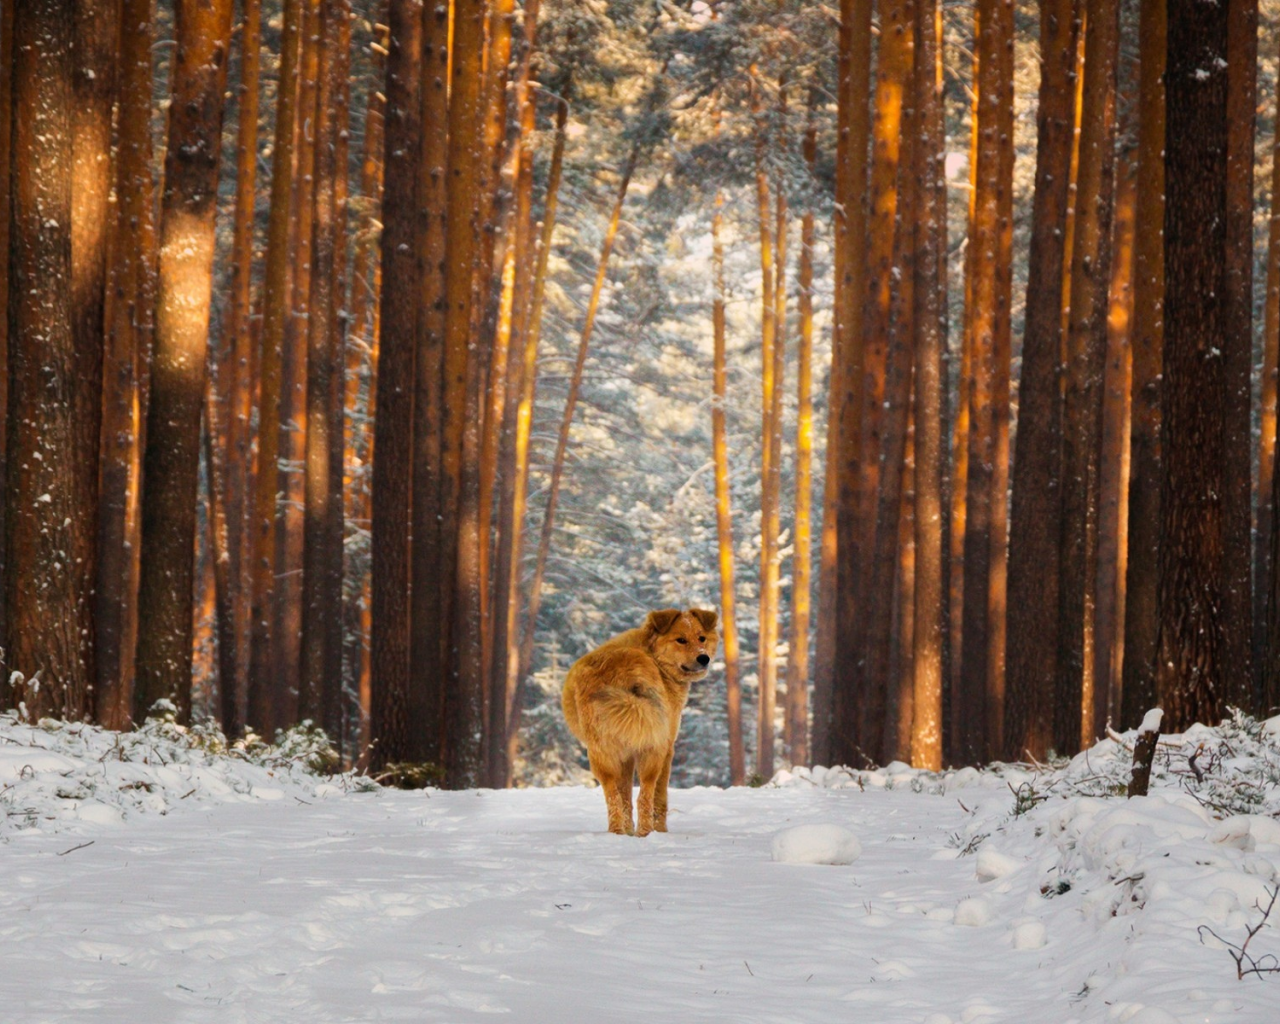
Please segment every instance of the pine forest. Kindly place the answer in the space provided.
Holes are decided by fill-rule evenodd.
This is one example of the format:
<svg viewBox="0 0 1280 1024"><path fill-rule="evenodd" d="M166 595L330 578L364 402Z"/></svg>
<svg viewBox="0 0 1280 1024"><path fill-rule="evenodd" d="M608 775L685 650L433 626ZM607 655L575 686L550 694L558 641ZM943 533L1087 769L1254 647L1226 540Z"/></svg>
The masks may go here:
<svg viewBox="0 0 1280 1024"><path fill-rule="evenodd" d="M154 716L211 724L243 743L321 729L336 766L461 789L540 785L591 777L560 712L560 683L578 656L664 607L716 609L721 643L709 678L693 688L672 773L678 785L761 783L786 766L963 766L1069 757L1163 709L1165 733L1280 710L1280 480L1276 471L1280 304L1280 2L1270 0L310 0L0 0L0 711L130 731Z"/></svg>

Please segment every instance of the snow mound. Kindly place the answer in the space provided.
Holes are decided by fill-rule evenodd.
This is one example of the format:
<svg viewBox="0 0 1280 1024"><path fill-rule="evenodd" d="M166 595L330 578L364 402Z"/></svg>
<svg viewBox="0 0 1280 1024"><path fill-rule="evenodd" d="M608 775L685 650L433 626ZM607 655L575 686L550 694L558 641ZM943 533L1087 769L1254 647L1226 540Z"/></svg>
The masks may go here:
<svg viewBox="0 0 1280 1024"><path fill-rule="evenodd" d="M846 865L853 863L862 853L861 844L854 834L841 826L831 824L799 825L776 834L772 843L772 859L777 862L803 864Z"/></svg>
<svg viewBox="0 0 1280 1024"><path fill-rule="evenodd" d="M252 741L233 745L212 726L178 726L170 710L131 732L117 732L86 724L45 719L33 724L23 722L15 711L0 715L0 839L23 832L82 833L120 824L139 814L161 814L225 803L314 801L349 791L379 788L366 778L349 775L330 776L320 772L318 759L328 749L322 733L302 728L280 736L277 746Z"/></svg>
<svg viewBox="0 0 1280 1024"><path fill-rule="evenodd" d="M954 922L958 926L979 927L989 924L992 918L992 906L984 897L972 897L961 901L955 909Z"/></svg>

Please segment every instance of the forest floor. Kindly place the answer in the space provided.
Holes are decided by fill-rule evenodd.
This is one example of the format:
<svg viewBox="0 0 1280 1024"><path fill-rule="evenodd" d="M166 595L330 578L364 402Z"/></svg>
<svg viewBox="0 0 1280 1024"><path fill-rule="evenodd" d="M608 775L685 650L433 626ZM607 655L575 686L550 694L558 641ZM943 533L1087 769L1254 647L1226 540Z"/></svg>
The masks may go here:
<svg viewBox="0 0 1280 1024"><path fill-rule="evenodd" d="M600 792L580 787L467 792L369 790L348 776L324 781L285 757L256 763L186 748L169 736L126 748L112 734L81 727L32 728L0 717L0 1008L3 1022L474 1022L497 1015L528 1024L607 1022L965 1022L1275 1022L1280 973L1238 977L1231 952L1200 925L1238 946L1262 917L1280 865L1280 720L1188 733L1165 746L1152 796L1129 801L1113 794L1128 759L1122 742L1107 741L1054 772L1017 767L927 775L896 764L885 770L782 773L766 788L673 791L670 832L641 839L608 835ZM773 861L773 839L784 830L806 824L840 825L859 837L862 856L844 866ZM1280 954L1280 904L1247 948L1250 955ZM1197 748L1206 779L1185 783L1182 760Z"/></svg>

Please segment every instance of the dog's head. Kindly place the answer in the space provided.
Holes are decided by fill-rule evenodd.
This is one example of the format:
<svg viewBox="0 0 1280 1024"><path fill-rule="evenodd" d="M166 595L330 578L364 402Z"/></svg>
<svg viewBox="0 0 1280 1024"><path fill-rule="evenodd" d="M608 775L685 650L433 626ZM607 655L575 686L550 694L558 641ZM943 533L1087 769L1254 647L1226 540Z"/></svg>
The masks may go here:
<svg viewBox="0 0 1280 1024"><path fill-rule="evenodd" d="M691 682L704 678L718 645L717 612L701 609L691 609L685 613L676 608L650 612L644 627L651 654L663 670L681 681Z"/></svg>

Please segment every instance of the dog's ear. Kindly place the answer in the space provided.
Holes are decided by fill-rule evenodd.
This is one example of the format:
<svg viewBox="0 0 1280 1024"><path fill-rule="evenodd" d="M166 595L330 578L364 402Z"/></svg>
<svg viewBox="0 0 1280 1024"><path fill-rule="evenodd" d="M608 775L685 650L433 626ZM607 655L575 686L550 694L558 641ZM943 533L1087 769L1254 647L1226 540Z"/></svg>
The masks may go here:
<svg viewBox="0 0 1280 1024"><path fill-rule="evenodd" d="M666 632L682 614L681 610L673 608L650 612L645 623L645 630L652 636L657 636Z"/></svg>
<svg viewBox="0 0 1280 1024"><path fill-rule="evenodd" d="M717 624L718 618L717 614L714 610L698 609L690 609L690 614L696 618L704 629L709 631L715 629Z"/></svg>

